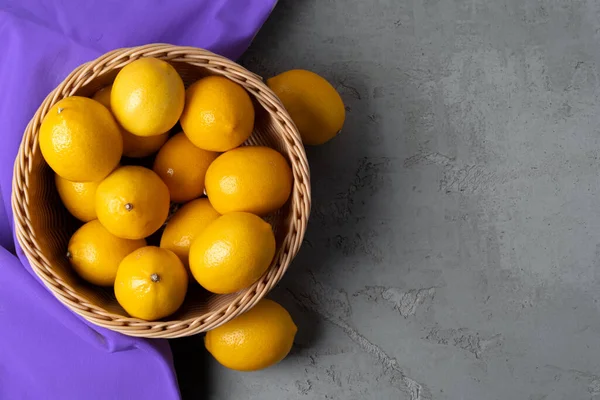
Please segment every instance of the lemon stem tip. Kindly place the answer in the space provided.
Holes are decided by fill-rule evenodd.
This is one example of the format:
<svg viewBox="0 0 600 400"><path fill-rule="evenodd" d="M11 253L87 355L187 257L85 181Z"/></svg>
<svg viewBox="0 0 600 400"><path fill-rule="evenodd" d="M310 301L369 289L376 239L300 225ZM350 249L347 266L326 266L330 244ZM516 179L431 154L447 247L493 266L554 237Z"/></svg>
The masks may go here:
<svg viewBox="0 0 600 400"><path fill-rule="evenodd" d="M127 211L131 211L133 208L133 204L129 203L127 203L126 205L125 203L125 208Z"/></svg>
<svg viewBox="0 0 600 400"><path fill-rule="evenodd" d="M160 281L160 276L158 274L154 273L150 275L150 277L153 282L155 282L155 283Z"/></svg>

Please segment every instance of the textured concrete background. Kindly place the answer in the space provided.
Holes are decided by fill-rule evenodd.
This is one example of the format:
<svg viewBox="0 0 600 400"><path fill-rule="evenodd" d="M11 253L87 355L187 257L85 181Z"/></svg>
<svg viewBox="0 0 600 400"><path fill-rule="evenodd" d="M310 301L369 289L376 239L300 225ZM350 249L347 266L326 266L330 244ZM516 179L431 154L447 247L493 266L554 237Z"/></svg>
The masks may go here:
<svg viewBox="0 0 600 400"><path fill-rule="evenodd" d="M344 133L325 146L309 149L314 195L314 208L307 237L300 255L273 295L290 310L300 329L292 354L278 366L258 373L236 373L219 366L196 347L206 363L204 370L191 372L197 386L184 384L184 393L210 393L209 399L496 399L557 400L600 399L599 289L600 249L600 134L599 130L600 2L577 0L282 0L242 62L252 70L266 77L293 68L309 68L328 78L340 91L348 108Z"/></svg>

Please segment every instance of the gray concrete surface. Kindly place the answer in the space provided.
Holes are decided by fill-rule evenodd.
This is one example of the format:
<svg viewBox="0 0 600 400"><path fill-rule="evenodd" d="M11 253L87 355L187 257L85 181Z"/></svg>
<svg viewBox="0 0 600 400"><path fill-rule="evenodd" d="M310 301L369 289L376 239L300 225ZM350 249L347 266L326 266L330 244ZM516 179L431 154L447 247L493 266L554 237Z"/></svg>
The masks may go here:
<svg viewBox="0 0 600 400"><path fill-rule="evenodd" d="M291 68L307 68L326 76L341 92L348 110L344 133L326 146L310 149L315 208L301 254L272 296L288 306L300 329L292 355L274 368L251 374L230 372L209 360L206 384L210 399L499 399L556 400L600 399L600 314L599 310L600 256L600 1L562 0L282 0L242 62L252 70L266 77Z"/></svg>

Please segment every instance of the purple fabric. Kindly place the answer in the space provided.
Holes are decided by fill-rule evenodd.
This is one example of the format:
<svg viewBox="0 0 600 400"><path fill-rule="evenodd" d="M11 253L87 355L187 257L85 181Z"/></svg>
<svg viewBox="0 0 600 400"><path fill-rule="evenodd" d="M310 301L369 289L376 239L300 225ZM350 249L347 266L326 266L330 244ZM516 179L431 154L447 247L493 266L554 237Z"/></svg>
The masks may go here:
<svg viewBox="0 0 600 400"><path fill-rule="evenodd" d="M276 0L85 0L0 0L0 120L2 124L0 152L0 399L176 399L179 395L168 342L160 340L150 341L128 337L88 324L61 305L37 279L14 238L12 215L10 204L13 163L26 125L45 96L75 67L112 49L158 42L203 47L235 59L244 51L275 5Z"/></svg>

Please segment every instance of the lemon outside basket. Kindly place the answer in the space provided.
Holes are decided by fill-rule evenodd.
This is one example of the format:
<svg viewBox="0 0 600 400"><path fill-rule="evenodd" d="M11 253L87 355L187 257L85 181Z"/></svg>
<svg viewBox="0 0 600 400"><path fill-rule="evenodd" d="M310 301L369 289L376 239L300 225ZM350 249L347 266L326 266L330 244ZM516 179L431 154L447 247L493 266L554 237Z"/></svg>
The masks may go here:
<svg viewBox="0 0 600 400"><path fill-rule="evenodd" d="M161 44L151 44L145 46L115 50L77 68L46 97L26 128L14 167L12 203L17 238L34 271L53 294L70 309L92 323L127 335L152 338L173 338L187 336L212 329L248 310L267 294L281 278L301 246L310 211L310 188L309 167L299 134L289 115L273 92L258 77L232 61L202 49ZM91 96L99 89L111 83L119 70L130 62L143 57L154 57L168 61L176 68L187 86L206 75L221 75L243 86L250 94L256 108L256 120L253 134L245 145L264 145L276 149L286 157L292 167L294 181L292 194L287 204L268 219L273 225L277 240L277 252L270 268L254 285L238 293L226 295L209 294L193 283L180 310L165 320L151 322L129 317L116 301L112 288L99 288L86 283L73 272L66 257L67 244L70 237L80 224L62 206L54 185L53 173L43 159L38 143L40 125L48 110L59 100L72 95Z"/></svg>

